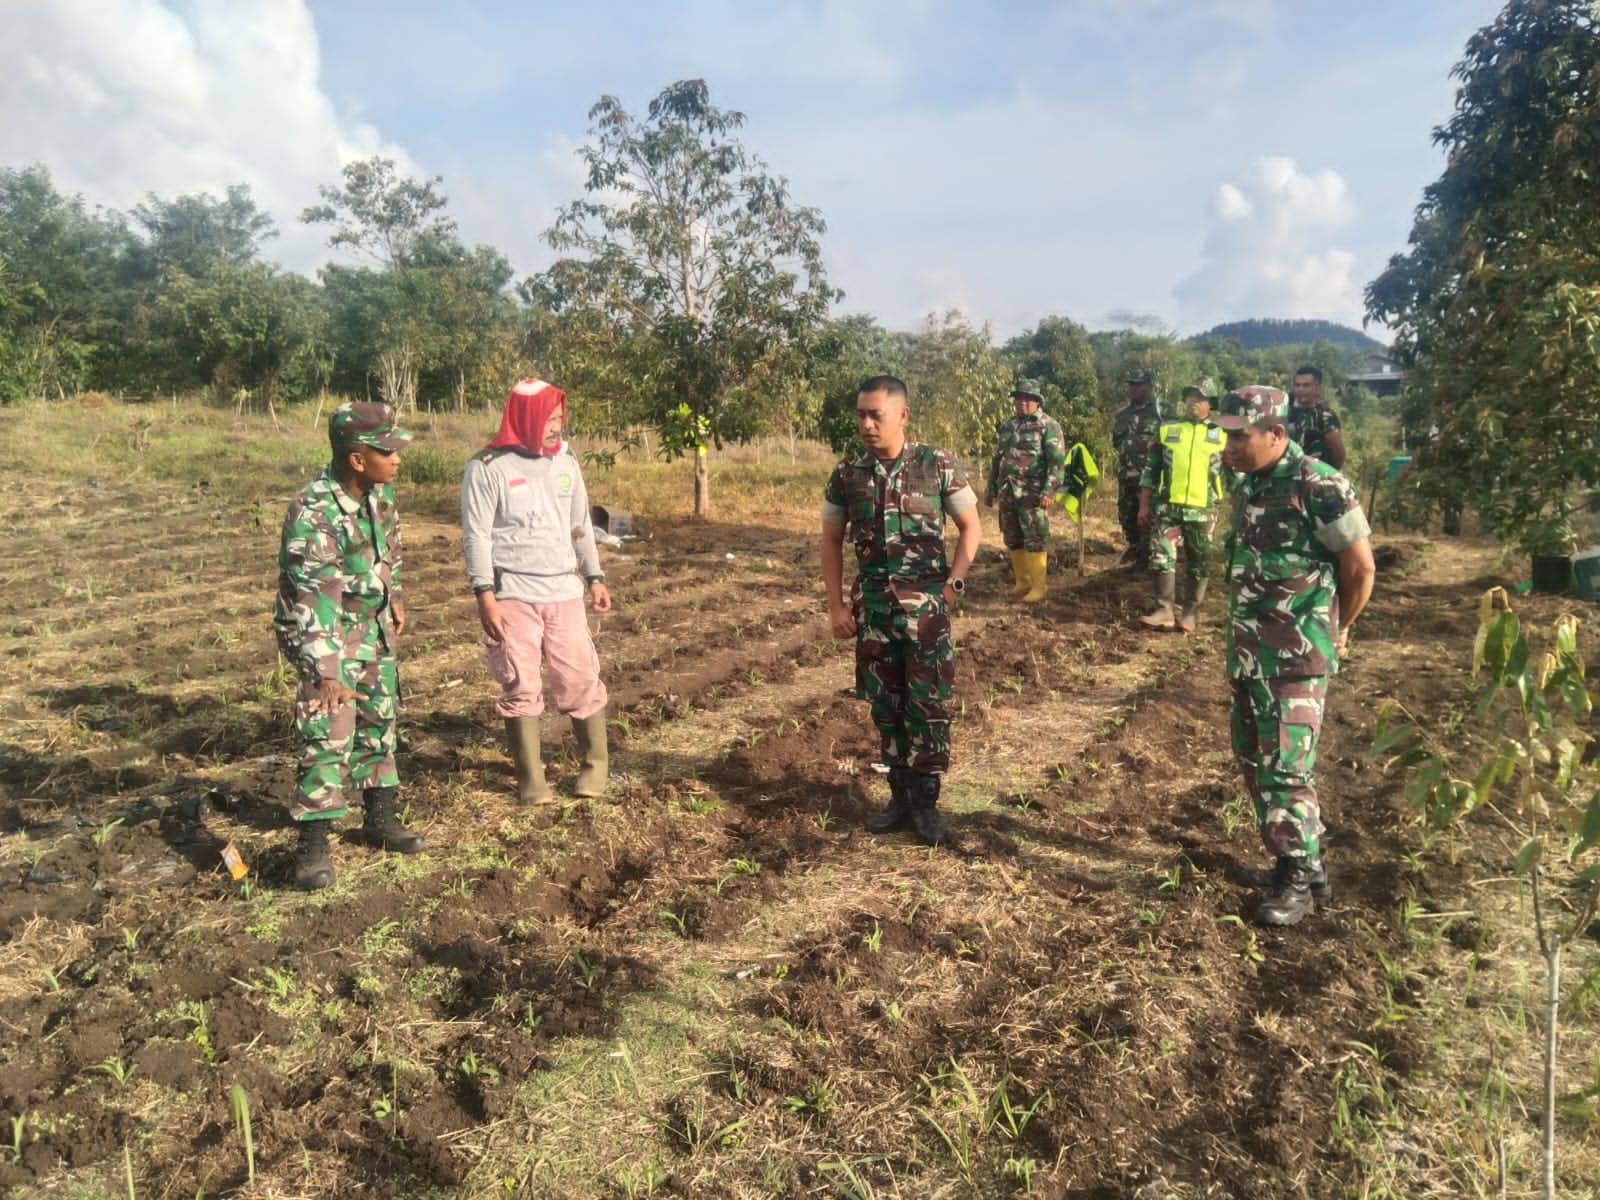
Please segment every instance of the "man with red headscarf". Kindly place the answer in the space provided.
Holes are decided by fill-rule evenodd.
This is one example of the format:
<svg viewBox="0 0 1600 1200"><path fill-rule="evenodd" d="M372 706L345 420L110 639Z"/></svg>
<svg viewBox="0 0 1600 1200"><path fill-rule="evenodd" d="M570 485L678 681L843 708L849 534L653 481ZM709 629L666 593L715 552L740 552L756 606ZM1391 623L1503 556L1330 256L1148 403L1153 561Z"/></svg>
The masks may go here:
<svg viewBox="0 0 1600 1200"><path fill-rule="evenodd" d="M503 689L496 708L505 721L521 803L534 803L550 798L540 752L539 718L544 709L541 663L548 669L551 697L559 711L570 718L583 763L573 789L578 796L602 796L609 772L604 709L608 699L584 610L585 592L597 612L610 610L611 601L600 566L580 465L560 437L566 421L566 394L545 381L530 378L519 381L508 395L499 433L465 468L461 494L463 549L480 619L490 672Z"/></svg>

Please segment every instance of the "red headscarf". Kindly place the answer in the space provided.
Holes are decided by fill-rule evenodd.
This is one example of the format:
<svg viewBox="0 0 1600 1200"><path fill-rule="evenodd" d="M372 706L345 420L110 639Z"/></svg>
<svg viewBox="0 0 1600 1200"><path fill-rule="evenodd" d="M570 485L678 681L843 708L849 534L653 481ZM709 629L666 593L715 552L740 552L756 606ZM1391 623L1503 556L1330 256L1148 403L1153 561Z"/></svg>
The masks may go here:
<svg viewBox="0 0 1600 1200"><path fill-rule="evenodd" d="M543 440L544 428L552 413L560 408L565 418L566 399L563 391L544 381L526 377L517 383L508 395L499 432L489 445L498 448L521 448L536 456L556 454L562 444L559 434L547 444Z"/></svg>

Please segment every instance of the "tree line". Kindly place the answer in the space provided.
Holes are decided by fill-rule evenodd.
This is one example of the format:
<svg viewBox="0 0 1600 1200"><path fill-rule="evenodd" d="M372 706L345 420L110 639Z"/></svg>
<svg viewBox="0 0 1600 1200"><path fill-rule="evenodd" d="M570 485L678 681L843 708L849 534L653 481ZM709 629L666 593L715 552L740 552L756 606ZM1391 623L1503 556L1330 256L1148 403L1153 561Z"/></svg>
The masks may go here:
<svg viewBox="0 0 1600 1200"><path fill-rule="evenodd" d="M1065 315L1044 315L1032 329L1002 342L957 311L931 315L917 330L890 330L870 314L838 315L843 295L827 281L822 250L826 222L738 138L744 115L715 106L702 79L670 84L638 115L607 95L591 107L584 193L561 210L544 236L559 257L545 272L519 280L495 247L462 243L438 179L408 179L382 157L349 164L301 216L360 261L327 263L314 281L280 269L263 254L276 229L242 185L213 196L150 197L127 214L91 208L54 188L45 166L0 169L0 404L101 390L137 397L203 389L220 402L269 405L322 393L380 397L408 409L492 407L520 374L540 373L584 399L574 410L578 433L622 439L641 433L651 452L694 459L697 515L710 514L707 454L725 445L771 435L850 443L855 383L885 370L908 380L920 436L982 462L1019 375L1041 380L1046 409L1102 457L1128 369L1148 368L1169 397L1202 373L1227 386L1286 382L1302 361L1322 367L1369 471L1396 448L1415 449L1412 498L1451 511L1475 508L1491 529L1524 540L1570 541L1574 482L1600 489L1600 208L1593 204L1593 163L1600 160L1600 35L1588 0L1513 0L1467 44L1455 116L1434 134L1449 162L1420 205L1410 245L1367 290L1368 316L1397 330L1396 353L1409 371L1395 439L1385 402L1343 384L1371 344L1340 328L1255 319L1184 340L1138 319L1127 329L1092 332ZM1281 345L1302 330L1316 340Z"/></svg>
<svg viewBox="0 0 1600 1200"><path fill-rule="evenodd" d="M842 295L825 281L821 244L825 223L734 136L744 117L712 105L703 81L669 86L636 118L607 96L592 108L586 195L562 210L546 237L561 256L546 272L518 281L500 250L462 243L438 178L408 178L381 156L349 164L301 216L357 261L327 262L314 280L281 269L265 255L277 228L242 184L216 195L151 196L128 213L93 208L55 188L44 165L0 169L0 403L56 399L95 389L137 398L202 390L218 403L269 407L323 393L382 398L407 410L487 408L499 404L510 379L539 372L584 398L574 411L581 433L621 439L642 431L653 452L695 459L697 513L710 511L706 456L715 448L764 436L822 440L841 450L853 441L855 385L866 376L890 371L907 379L917 406L919 435L981 462L1010 407L1009 390L1019 376L1040 380L1048 409L1101 456L1108 452L1109 415L1123 402L1128 369L1149 368L1169 394L1203 373L1226 385L1286 379L1301 359L1319 362L1337 385L1359 357L1331 341L1248 350L1235 339L1126 330L1095 333L1059 314L1002 343L958 311L932 315L915 331L892 331L868 314L831 316Z"/></svg>

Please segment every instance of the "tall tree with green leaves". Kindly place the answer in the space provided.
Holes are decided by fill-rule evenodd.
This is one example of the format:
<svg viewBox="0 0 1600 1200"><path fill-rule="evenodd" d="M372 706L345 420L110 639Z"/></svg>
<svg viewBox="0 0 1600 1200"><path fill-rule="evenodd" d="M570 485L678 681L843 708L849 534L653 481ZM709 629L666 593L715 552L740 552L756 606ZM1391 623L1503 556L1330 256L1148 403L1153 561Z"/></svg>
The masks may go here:
<svg viewBox="0 0 1600 1200"><path fill-rule="evenodd" d="M258 209L246 184L229 185L223 200L206 193L180 196L170 202L152 194L132 211L133 221L144 233L144 252L152 263L152 275L168 276L175 271L201 279L220 263L235 267L257 260L263 242L278 235L273 218Z"/></svg>
<svg viewBox="0 0 1600 1200"><path fill-rule="evenodd" d="M341 389L362 393L375 381L379 395L403 409L446 401L458 409L467 407L469 393L503 394L504 378L488 380L516 358L514 304L508 288L512 272L504 256L490 246L465 247L457 237L455 222L443 212L448 199L437 190L441 177L422 180L401 176L392 160L377 157L345 165L342 186L320 188L325 203L304 210L302 221L333 226L329 245L356 249L378 266L327 265L322 275L340 355L334 378Z"/></svg>
<svg viewBox="0 0 1600 1200"><path fill-rule="evenodd" d="M400 175L393 160L375 156L347 164L342 168L343 184L337 188L325 185L318 189L324 203L306 208L300 218L306 224L333 224L329 245L351 247L392 270L403 267L421 238L453 240L457 229L455 221L442 213L448 199L436 190L443 177L420 180Z"/></svg>
<svg viewBox="0 0 1600 1200"><path fill-rule="evenodd" d="M199 278L178 272L164 294L165 302L179 330L180 342L194 357L205 382L220 394L231 394L241 408L250 395L259 395L271 413L274 397L287 374L306 388L321 383L326 360L325 319L315 284L299 275L280 273L273 265L259 262L232 263L221 260Z"/></svg>
<svg viewBox="0 0 1600 1200"><path fill-rule="evenodd" d="M615 96L603 96L590 110L590 141L580 152L588 171L584 198L567 205L545 237L562 258L524 288L532 303L560 315L588 313L587 326L611 325L622 372L634 415L654 427L665 454L694 457L694 515L705 519L711 512L707 449L748 440L760 429L763 407L793 387L799 359L793 350L821 325L837 293L826 284L819 243L826 226L816 209L794 203L786 183L737 140L745 115L713 106L703 79L672 83L651 101L643 119L629 113Z"/></svg>
<svg viewBox="0 0 1600 1200"><path fill-rule="evenodd" d="M89 210L81 198L58 193L46 168L37 165L19 170L0 168L0 261L5 264L6 290L4 356L0 361L0 401L62 397L96 385L107 363L116 358L124 326L137 293L130 283L129 263L136 241L119 214Z"/></svg>
<svg viewBox="0 0 1600 1200"><path fill-rule="evenodd" d="M1414 480L1421 493L1445 508L1475 507L1488 527L1534 551L1562 549L1569 538L1572 484L1600 485L1600 226L1596 189L1600 166L1600 29L1594 0L1511 0L1496 20L1473 35L1453 73L1460 81L1454 114L1433 136L1448 160L1442 176L1425 190L1405 254L1396 255L1366 292L1368 315L1395 330L1397 353L1408 366L1404 418L1414 445Z"/></svg>
<svg viewBox="0 0 1600 1200"><path fill-rule="evenodd" d="M1012 338L1002 348L1002 355L1020 377L1039 379L1044 391L1044 410L1061 422L1072 440L1089 437L1099 429L1098 385L1094 364L1094 356L1086 328L1066 317L1052 315L1041 319L1035 329Z"/></svg>
<svg viewBox="0 0 1600 1200"><path fill-rule="evenodd" d="M1013 412L1010 393L1014 380L1012 368L1000 358L993 345L990 326L975 327L958 309L937 315L930 314L919 332L899 336L910 394L914 433L918 441L932 442L959 455L973 471L982 471L995 445L998 424Z"/></svg>

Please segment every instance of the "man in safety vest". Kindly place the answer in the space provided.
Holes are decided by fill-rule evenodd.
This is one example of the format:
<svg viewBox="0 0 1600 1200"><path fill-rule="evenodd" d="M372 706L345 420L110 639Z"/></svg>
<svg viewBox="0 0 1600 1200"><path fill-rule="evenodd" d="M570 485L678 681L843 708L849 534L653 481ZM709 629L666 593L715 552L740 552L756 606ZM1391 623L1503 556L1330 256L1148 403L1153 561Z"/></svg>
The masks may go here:
<svg viewBox="0 0 1600 1200"><path fill-rule="evenodd" d="M1225 433L1209 422L1211 406L1219 391L1211 379L1203 376L1184 390L1185 418L1162 425L1141 476L1138 521L1141 532L1149 532L1150 563L1157 605L1154 611L1138 619L1145 628L1193 631L1207 590L1214 515L1211 504L1222 496L1222 457L1226 442ZM1177 556L1180 546L1185 555L1189 590L1181 613L1175 616Z"/></svg>

